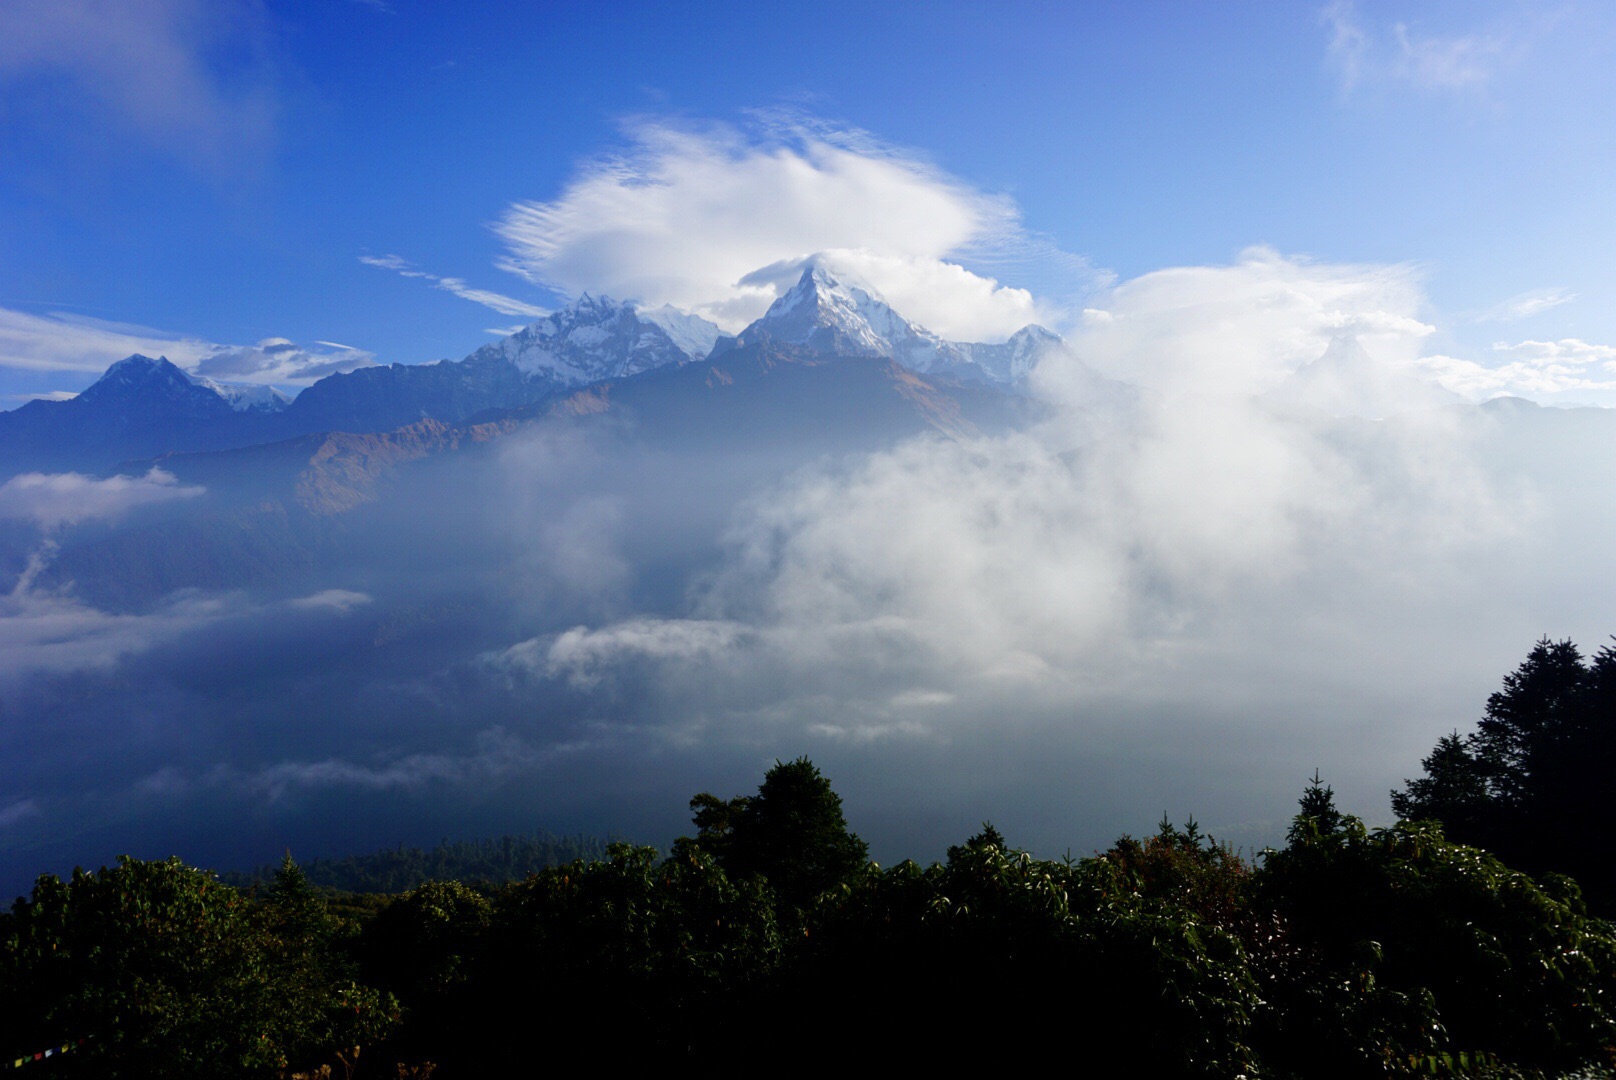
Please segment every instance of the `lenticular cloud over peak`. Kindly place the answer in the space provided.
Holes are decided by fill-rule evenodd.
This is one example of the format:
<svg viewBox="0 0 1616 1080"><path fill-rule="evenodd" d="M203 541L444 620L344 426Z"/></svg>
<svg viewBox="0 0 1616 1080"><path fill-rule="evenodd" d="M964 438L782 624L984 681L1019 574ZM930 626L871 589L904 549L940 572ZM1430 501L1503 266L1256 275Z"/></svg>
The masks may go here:
<svg viewBox="0 0 1616 1080"><path fill-rule="evenodd" d="M863 133L802 124L760 124L746 130L717 126L696 130L650 121L632 128L627 152L587 163L554 200L513 203L494 227L508 247L503 267L568 296L590 291L636 298L653 306L667 303L700 314L733 333L761 315L786 288L767 270L819 254L869 279L903 313L945 336L963 340L1000 340L1028 322L1052 319L1027 292L974 273L957 261L976 253L1029 248L1013 202L982 192L911 154L880 146Z"/></svg>

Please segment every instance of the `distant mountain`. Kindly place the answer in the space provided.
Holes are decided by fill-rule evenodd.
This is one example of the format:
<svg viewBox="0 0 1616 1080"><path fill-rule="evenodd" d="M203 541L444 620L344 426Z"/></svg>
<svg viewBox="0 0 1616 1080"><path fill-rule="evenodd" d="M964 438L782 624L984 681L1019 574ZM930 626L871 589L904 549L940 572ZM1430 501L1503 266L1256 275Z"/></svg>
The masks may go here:
<svg viewBox="0 0 1616 1080"><path fill-rule="evenodd" d="M222 383L205 376L187 374L193 383L215 392L236 411L268 414L280 412L290 405L292 398L272 386L247 384Z"/></svg>
<svg viewBox="0 0 1616 1080"><path fill-rule="evenodd" d="M899 315L872 286L817 262L806 267L798 283L737 337L724 336L713 323L667 306L655 309L586 294L573 304L458 361L368 367L322 379L290 401L271 387L231 385L191 375L165 360L134 355L113 365L95 384L69 402L32 402L0 417L0 478L25 470L106 471L133 460L247 448L337 432L365 435L412 429L425 422L451 427L508 416L537 417L553 404L594 386L592 401L614 395L657 423L672 423L676 407L654 395L688 396L696 384L705 388L686 404L708 416L707 390L763 367L783 371L760 391L742 387L724 392L728 401L761 394L753 407L726 407L723 423L772 426L779 432L838 431L855 438L908 422L892 414L894 392L911 394L907 409L936 404L928 424L956 435L970 428L955 421L971 412L940 397L942 383L1019 389L1042 358L1067 346L1056 334L1030 325L1002 343L952 343ZM890 364L844 376L801 374L806 368L832 360L881 360ZM846 381L837 400L775 400L780 386L801 379L810 396ZM311 500L327 507L352 505L349 496L336 494ZM700 365L698 374L660 376ZM903 373L931 377L923 386Z"/></svg>
<svg viewBox="0 0 1616 1080"><path fill-rule="evenodd" d="M37 400L0 415L0 477L31 469L104 469L124 459L151 456L178 450L197 451L230 446L267 429L263 423L278 412L285 395L194 378L166 359L136 354L114 363L95 384L66 402Z"/></svg>
<svg viewBox="0 0 1616 1080"><path fill-rule="evenodd" d="M459 361L369 367L324 378L291 400L272 387L227 384L188 374L165 359L133 356L112 365L100 380L75 398L63 402L35 401L0 415L0 479L26 470L107 470L126 460L236 448L324 432L383 433L429 420L458 425L479 414L519 408L601 380L620 378L705 357L720 335L716 325L668 307L649 309L587 294L576 303Z"/></svg>
<svg viewBox="0 0 1616 1080"><path fill-rule="evenodd" d="M821 356L801 347L759 341L699 362L676 364L597 383L514 410L483 413L475 421L452 425L429 419L385 433L318 433L273 443L131 463L138 472L158 463L182 483L203 486L207 495L105 533L64 538L56 558L38 580L41 587L58 588L74 581L79 596L110 610L139 610L179 588L272 588L311 577L328 559L368 565L402 533L420 535L423 510L488 482L490 460L507 440L548 429L586 434L599 453L620 454L624 463L673 459L690 463L703 498L725 484L735 491L769 481L827 455L875 450L920 433L962 438L1021 425L1040 413L1037 401L992 387L935 381L884 357Z"/></svg>
<svg viewBox="0 0 1616 1080"><path fill-rule="evenodd" d="M453 424L487 411L516 409L573 388L704 357L720 334L718 328L706 320L667 307L643 310L635 305L586 294L575 303L502 340L485 345L460 361L370 367L327 377L302 392L285 412L285 435L325 431L379 432L431 419Z"/></svg>
<svg viewBox="0 0 1616 1080"><path fill-rule="evenodd" d="M995 387L961 385L927 378L886 355L829 354L764 336L716 351L706 360L650 372L635 378L604 382L551 401L542 414L554 418L612 415L622 418L640 438L664 448L726 448L737 455L752 447L791 447L805 458L831 451L869 450L927 430L959 439L1020 424L1039 411L1036 404Z"/></svg>
<svg viewBox="0 0 1616 1080"><path fill-rule="evenodd" d="M573 304L500 341L483 346L467 358L467 364L486 364L506 360L528 379L558 387L574 388L605 380L633 375L659 367L703 359L712 349L721 332L713 323L667 305L653 310L586 293Z"/></svg>
<svg viewBox="0 0 1616 1080"><path fill-rule="evenodd" d="M796 284L733 340L719 347L719 352L766 341L803 348L823 356L885 357L921 374L1007 386L1020 385L1045 354L1067 348L1062 338L1038 325L1027 325L1004 343L965 343L948 341L897 313L871 284L816 260L807 266Z"/></svg>
<svg viewBox="0 0 1616 1080"><path fill-rule="evenodd" d="M957 346L967 352L970 362L992 382L1016 384L1023 383L1034 368L1047 355L1056 351L1067 352L1066 342L1060 336L1036 324L1029 324L1002 343L974 343Z"/></svg>
<svg viewBox="0 0 1616 1080"><path fill-rule="evenodd" d="M1321 356L1297 369L1265 397L1270 403L1286 408L1311 410L1337 417L1385 418L1411 412L1459 404L1464 400L1459 395L1400 370L1368 353L1356 336L1341 333L1333 338Z"/></svg>

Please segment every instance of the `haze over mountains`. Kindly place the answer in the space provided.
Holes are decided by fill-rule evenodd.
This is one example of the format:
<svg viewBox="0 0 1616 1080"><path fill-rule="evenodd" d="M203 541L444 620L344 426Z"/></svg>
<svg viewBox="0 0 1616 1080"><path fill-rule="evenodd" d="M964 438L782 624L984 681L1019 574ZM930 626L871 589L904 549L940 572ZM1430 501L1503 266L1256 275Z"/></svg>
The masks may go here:
<svg viewBox="0 0 1616 1080"><path fill-rule="evenodd" d="M173 850L220 865L255 865L292 843L309 856L533 827L672 836L665 808L799 748L891 794L866 817L879 849L955 839L984 805L975 770L992 761L989 800L1031 845L1084 819L1098 844L1131 827L1116 782L1174 799L1211 731L1259 716L1227 750L1251 762L1197 787L1191 810L1235 839L1266 840L1251 806L1269 797L1288 807L1296 776L1336 741L1367 737L1407 752L1336 784L1386 787L1470 699L1408 664L1457 617L1494 631L1472 662L1489 680L1519 651L1519 611L1580 610L1595 600L1565 587L1547 552L1574 549L1616 581L1610 554L1588 540L1615 528L1599 485L1616 483L1616 426L1605 410L1546 410L1518 400L1466 406L1337 329L1279 379L1228 386L1156 377L1145 386L1098 374L1058 336L1032 325L996 344L951 342L904 317L856 277L813 262L761 317L731 337L701 318L591 295L457 361L370 367L322 379L294 398L200 380L161 358L128 357L72 401L31 403L0 418L0 557L12 583L1 601L1 814L17 841L2 870L16 889L44 865ZM1354 657L1365 686L1392 670L1397 697L1329 696L1311 672L1330 649ZM1137 357L1170 372L1175 356L1145 349ZM1286 727L1322 709L1330 725Z"/></svg>
<svg viewBox="0 0 1616 1080"><path fill-rule="evenodd" d="M135 355L117 363L92 387L69 401L34 401L0 417L0 455L9 473L31 469L107 469L129 459L233 448L322 432L381 433L428 419L455 425L484 413L527 409L588 385L627 379L664 367L688 364L769 343L802 357L885 358L921 374L1012 390L1020 389L1043 352L1064 347L1058 335L1029 325L1002 344L948 343L893 311L871 287L812 262L797 284L737 337L724 336L712 322L665 305L655 310L586 293L571 305L458 361L368 367L323 378L290 400L272 387L228 384L189 375L164 359Z"/></svg>

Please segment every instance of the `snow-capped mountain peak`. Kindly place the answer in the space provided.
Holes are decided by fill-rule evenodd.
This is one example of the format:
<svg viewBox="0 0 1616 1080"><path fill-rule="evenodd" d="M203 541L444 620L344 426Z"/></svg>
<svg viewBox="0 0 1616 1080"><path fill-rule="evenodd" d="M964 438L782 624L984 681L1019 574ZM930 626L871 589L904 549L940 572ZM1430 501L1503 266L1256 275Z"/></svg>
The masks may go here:
<svg viewBox="0 0 1616 1080"><path fill-rule="evenodd" d="M833 355L887 357L921 372L968 359L959 348L896 313L874 287L851 274L815 260L806 265L797 283L771 305L765 314L743 331L737 340L742 345L764 338Z"/></svg>
<svg viewBox="0 0 1616 1080"><path fill-rule="evenodd" d="M636 307L635 313L643 321L659 327L670 339L692 359L702 359L711 352L721 332L715 324L699 316L683 311L668 304L656 308Z"/></svg>
<svg viewBox="0 0 1616 1080"><path fill-rule="evenodd" d="M478 349L466 361L476 364L510 362L527 378L572 387L635 374L668 364L683 363L705 357L721 334L716 324L666 305L655 309L584 293L572 304L506 338Z"/></svg>
<svg viewBox="0 0 1616 1080"><path fill-rule="evenodd" d="M189 377L165 357L153 358L140 354L133 354L112 364L97 381L79 395L79 399L88 402L126 398L135 395L182 389L190 385Z"/></svg>
<svg viewBox="0 0 1616 1080"><path fill-rule="evenodd" d="M78 395L78 399L91 403L157 395L177 400L192 398L198 389L217 397L235 411L279 412L291 399L271 386L225 383L184 371L165 357L153 358L140 354L133 354L112 364L95 383Z"/></svg>
<svg viewBox="0 0 1616 1080"><path fill-rule="evenodd" d="M1062 338L1038 325L1024 326L1003 343L968 343L948 341L893 310L876 287L852 274L817 259L808 263L796 284L773 303L765 314L742 332L736 343L741 346L763 338L809 348L825 355L890 358L917 372L1004 385L1020 385L1043 357L1066 346Z"/></svg>
<svg viewBox="0 0 1616 1080"><path fill-rule="evenodd" d="M206 376L187 374L193 384L213 391L237 412L278 412L290 404L291 398L271 385L223 383Z"/></svg>

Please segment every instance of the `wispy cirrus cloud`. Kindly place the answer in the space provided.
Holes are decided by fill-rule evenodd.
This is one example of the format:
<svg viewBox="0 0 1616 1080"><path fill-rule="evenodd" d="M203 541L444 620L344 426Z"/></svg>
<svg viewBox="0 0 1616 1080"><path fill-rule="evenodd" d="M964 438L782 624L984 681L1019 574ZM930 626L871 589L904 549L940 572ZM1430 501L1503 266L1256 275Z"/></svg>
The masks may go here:
<svg viewBox="0 0 1616 1080"><path fill-rule="evenodd" d="M502 315L541 318L550 313L547 309L487 290L475 288L460 278L439 276L419 269L411 262L397 255L387 254L380 256L360 256L359 261L370 266L394 271L405 277L427 281L434 287L466 300L480 304Z"/></svg>
<svg viewBox="0 0 1616 1080"><path fill-rule="evenodd" d="M283 337L266 338L251 346L214 343L201 338L128 323L115 322L62 312L51 312L41 315L0 308L0 366L29 370L99 374L116 361L135 353L165 357L186 370L227 381L282 385L305 385L331 373L349 371L374 363L374 355L365 350L330 342L315 342L316 347L300 346Z"/></svg>
<svg viewBox="0 0 1616 1080"><path fill-rule="evenodd" d="M8 828L18 823L39 815L41 811L36 800L31 798L25 798L13 801L0 809L0 829Z"/></svg>
<svg viewBox="0 0 1616 1080"><path fill-rule="evenodd" d="M1398 84L1431 90L1455 92L1481 89L1516 58L1517 42L1511 35L1498 31L1451 34L1428 33L1399 21L1388 26L1365 23L1352 0L1335 0L1322 9L1320 17L1331 33L1325 56L1344 94L1372 84Z"/></svg>
<svg viewBox="0 0 1616 1080"><path fill-rule="evenodd" d="M273 137L277 107L273 64L269 61L261 10L254 4L232 0L142 0L136 4L93 0L13 0L0 7L0 94L9 101L12 113L53 129L84 133L125 132L217 171L231 172L260 157Z"/></svg>
<svg viewBox="0 0 1616 1080"><path fill-rule="evenodd" d="M116 361L134 353L155 356L164 355L181 367L192 367L217 346L195 337L132 324L98 319L64 312L50 312L42 316L0 307L0 366L40 371L85 372L99 373Z"/></svg>
<svg viewBox="0 0 1616 1080"><path fill-rule="evenodd" d="M785 287L777 269L825 252L870 281L903 313L945 336L966 339L1003 338L1039 314L1029 293L966 268L1040 261L1091 284L1098 276L1082 259L1059 251L1026 231L1012 199L982 191L912 153L883 144L866 133L795 115L759 114L745 127L715 124L699 127L651 118L628 126L629 146L620 153L586 162L555 199L511 204L494 227L509 249L503 267L566 296L593 291L692 310L733 331L760 315Z"/></svg>
<svg viewBox="0 0 1616 1080"><path fill-rule="evenodd" d="M1511 322L1529 318L1540 313L1575 301L1580 298L1579 294L1562 287L1551 287L1522 292L1476 314L1473 319L1478 322Z"/></svg>

